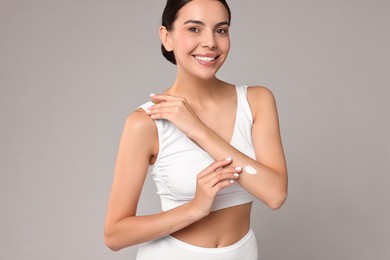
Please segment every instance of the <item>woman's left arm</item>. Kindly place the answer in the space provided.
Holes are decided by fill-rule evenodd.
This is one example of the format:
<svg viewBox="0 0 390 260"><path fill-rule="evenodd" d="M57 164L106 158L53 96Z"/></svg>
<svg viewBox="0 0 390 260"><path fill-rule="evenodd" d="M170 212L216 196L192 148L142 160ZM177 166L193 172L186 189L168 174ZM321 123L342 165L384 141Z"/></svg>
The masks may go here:
<svg viewBox="0 0 390 260"><path fill-rule="evenodd" d="M275 99L271 91L263 87L250 87L248 90L248 99L251 109L253 118L252 135L252 141L256 157L256 161L236 149L198 119L184 99L180 99L180 101L172 101L174 104L168 113L158 113L149 112L155 118L163 118L169 120L182 130L184 133L212 156L216 160L229 157L233 158L233 164L242 167L242 172L237 182L249 192L268 206L273 209L279 209L286 199L288 182L286 164L280 134L279 123ZM160 95L154 98L161 99ZM195 125L195 128L190 129Z"/></svg>

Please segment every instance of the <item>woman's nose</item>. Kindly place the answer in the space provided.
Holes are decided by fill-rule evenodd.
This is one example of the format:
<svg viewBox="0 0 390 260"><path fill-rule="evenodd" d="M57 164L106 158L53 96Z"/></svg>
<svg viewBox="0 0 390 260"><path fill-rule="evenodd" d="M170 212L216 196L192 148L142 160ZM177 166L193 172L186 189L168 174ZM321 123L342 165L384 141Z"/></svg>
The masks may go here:
<svg viewBox="0 0 390 260"><path fill-rule="evenodd" d="M202 39L202 44L201 42L202 47L207 47L211 49L216 48L217 48L217 42L215 38L214 32L204 32Z"/></svg>

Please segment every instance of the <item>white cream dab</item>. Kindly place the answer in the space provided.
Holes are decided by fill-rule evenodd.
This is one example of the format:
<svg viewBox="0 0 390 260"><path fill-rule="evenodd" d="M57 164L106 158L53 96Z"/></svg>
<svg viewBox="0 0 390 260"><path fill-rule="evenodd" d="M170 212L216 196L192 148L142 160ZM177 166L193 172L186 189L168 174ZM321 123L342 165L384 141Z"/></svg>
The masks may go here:
<svg viewBox="0 0 390 260"><path fill-rule="evenodd" d="M253 174L251 175L256 174L257 174L257 170L253 167L249 165L247 165L246 167L245 165L245 171L249 174Z"/></svg>

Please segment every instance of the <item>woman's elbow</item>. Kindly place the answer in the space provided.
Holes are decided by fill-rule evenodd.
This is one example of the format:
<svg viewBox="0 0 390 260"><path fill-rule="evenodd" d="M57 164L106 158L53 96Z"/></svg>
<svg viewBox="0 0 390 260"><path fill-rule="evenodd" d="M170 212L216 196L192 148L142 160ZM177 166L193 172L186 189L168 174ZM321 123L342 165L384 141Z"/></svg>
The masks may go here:
<svg viewBox="0 0 390 260"><path fill-rule="evenodd" d="M106 225L104 228L104 242L107 247L111 250L114 251L118 251L124 247L119 244L121 243L118 243L118 238L117 240L114 231L113 233L112 227L110 227Z"/></svg>
<svg viewBox="0 0 390 260"><path fill-rule="evenodd" d="M117 251L121 249L115 241L112 234L105 229L104 234L104 242L107 247L111 250L113 251Z"/></svg>
<svg viewBox="0 0 390 260"><path fill-rule="evenodd" d="M118 251L127 247L139 244L140 242L136 239L136 235L135 237L134 234L130 236L126 236L126 238L123 237L123 234L117 232L116 233L117 229L113 230L115 229L111 226L105 226L104 231L104 243L110 250L114 251Z"/></svg>
<svg viewBox="0 0 390 260"><path fill-rule="evenodd" d="M276 210L280 208L283 205L287 198L287 192L279 192L279 193L273 196L272 197L268 202L267 204L271 209Z"/></svg>

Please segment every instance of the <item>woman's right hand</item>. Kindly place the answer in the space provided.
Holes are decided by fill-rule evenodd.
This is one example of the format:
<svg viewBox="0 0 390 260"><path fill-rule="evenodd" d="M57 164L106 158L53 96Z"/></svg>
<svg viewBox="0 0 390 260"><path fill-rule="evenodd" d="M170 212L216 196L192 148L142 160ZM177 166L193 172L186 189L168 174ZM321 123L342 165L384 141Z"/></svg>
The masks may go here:
<svg viewBox="0 0 390 260"><path fill-rule="evenodd" d="M216 161L210 165L197 175L197 183L195 197L191 202L194 210L203 217L207 216L210 213L215 197L219 191L229 186L233 185L234 180L238 179L239 175L243 169L237 166L235 167L229 166L232 162L232 158L228 158L222 160Z"/></svg>

